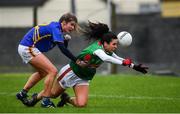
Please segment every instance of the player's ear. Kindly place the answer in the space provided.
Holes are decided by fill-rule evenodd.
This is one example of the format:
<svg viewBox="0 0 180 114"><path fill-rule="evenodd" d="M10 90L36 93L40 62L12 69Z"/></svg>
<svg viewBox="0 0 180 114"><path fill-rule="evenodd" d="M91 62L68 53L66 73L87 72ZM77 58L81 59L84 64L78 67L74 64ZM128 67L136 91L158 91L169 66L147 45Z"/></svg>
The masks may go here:
<svg viewBox="0 0 180 114"><path fill-rule="evenodd" d="M59 24L61 24L62 30L63 32L66 27L65 28L66 24L66 23L67 22L63 21Z"/></svg>
<svg viewBox="0 0 180 114"><path fill-rule="evenodd" d="M105 41L103 43L104 48L105 47L109 44Z"/></svg>
<svg viewBox="0 0 180 114"><path fill-rule="evenodd" d="M66 21L62 21L61 24L63 27L66 23Z"/></svg>

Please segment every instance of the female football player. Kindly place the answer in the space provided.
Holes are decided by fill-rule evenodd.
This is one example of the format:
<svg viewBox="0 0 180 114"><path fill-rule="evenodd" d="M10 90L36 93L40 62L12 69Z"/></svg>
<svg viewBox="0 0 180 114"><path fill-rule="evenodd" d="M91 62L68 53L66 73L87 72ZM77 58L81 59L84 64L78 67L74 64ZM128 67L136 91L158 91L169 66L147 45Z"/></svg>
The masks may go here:
<svg viewBox="0 0 180 114"><path fill-rule="evenodd" d="M43 78L46 77L45 81L44 82L44 90L42 94L42 98L43 98L42 102L42 106L45 107L53 107L53 103L51 102L49 98L51 94L51 90L53 83L54 80L58 72L57 69L51 62L43 53L43 52L47 52L54 48L57 45L63 54L67 56L70 59L76 64L81 65L83 65L83 61L76 60L78 59L67 49L68 39L62 35L66 32L66 33L70 33L77 30L78 23L77 18L73 14L67 13L63 15L62 15L58 22L51 22L50 24L44 25L39 25L34 27L26 33L26 34L20 42L18 49L19 54L24 62L30 64L36 70L31 76L23 88L20 92L16 94L17 99L18 99L23 102L22 103L26 105L28 100L27 99L27 92L37 83Z"/></svg>
<svg viewBox="0 0 180 114"><path fill-rule="evenodd" d="M77 107L82 107L86 106L88 100L89 88L89 81L93 79L93 78L96 73L96 68L97 68L104 62L109 62L120 65L127 66L138 71L143 73L147 73L147 67L144 67L140 64L136 65L132 63L131 59L124 59L116 55L114 52L117 48L118 42L117 36L113 33L109 31L109 29L107 25L102 23L95 23L89 22L89 26L86 33L85 34L89 37L87 38L96 40L93 43L83 50L81 52L77 58L86 62L87 63L85 67L81 67L77 65L74 61L71 61L70 64L65 65L60 71L57 78L51 91L51 97L56 97L60 95L61 95L61 101L56 105L61 108L64 104L69 103ZM43 94L42 96L43 91L38 94L34 94L29 102L28 106L33 106L41 99L42 99ZM64 93L65 90L71 87L74 89L75 97L69 97L68 94Z"/></svg>

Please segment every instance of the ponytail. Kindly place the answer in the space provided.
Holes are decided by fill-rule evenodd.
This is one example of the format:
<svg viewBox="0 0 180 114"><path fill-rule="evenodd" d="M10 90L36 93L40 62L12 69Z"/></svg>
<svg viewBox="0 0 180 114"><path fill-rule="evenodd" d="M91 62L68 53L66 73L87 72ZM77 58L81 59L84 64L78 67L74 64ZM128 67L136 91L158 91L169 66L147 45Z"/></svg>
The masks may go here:
<svg viewBox="0 0 180 114"><path fill-rule="evenodd" d="M103 35L106 33L108 33L109 29L107 24L99 23L101 22L95 23L88 21L88 25L85 29L84 33L88 40L101 40Z"/></svg>

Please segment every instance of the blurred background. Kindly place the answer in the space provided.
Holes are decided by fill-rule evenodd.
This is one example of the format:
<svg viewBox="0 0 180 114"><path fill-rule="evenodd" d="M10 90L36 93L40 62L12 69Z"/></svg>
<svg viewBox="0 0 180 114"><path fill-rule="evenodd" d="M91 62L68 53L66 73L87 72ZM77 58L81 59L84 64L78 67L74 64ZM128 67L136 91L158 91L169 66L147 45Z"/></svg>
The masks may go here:
<svg viewBox="0 0 180 114"><path fill-rule="evenodd" d="M62 14L67 12L71 12L75 14L79 20L79 24L83 26L88 20L98 22L96 21L102 22L108 24L112 31L113 31L117 34L122 31L127 31L131 33L133 37L133 42L131 46L127 48L119 47L116 52L119 56L124 58L128 57L132 58L135 63L142 63L149 66L150 73L159 74L164 74L169 75L179 76L180 72L180 25L180 0L0 0L0 54L1 52L0 61L0 72L31 72L33 69L29 66L23 64L21 59L17 52L17 48L20 41L27 31L32 27L38 24L48 23L52 21L58 21ZM63 55L61 53L58 48L56 48L46 54L53 63L59 68L68 63L69 59ZM132 70L119 66L106 63L98 69L98 73L104 74L113 73L128 73L130 72L137 73ZM83 39L85 38L75 35L71 41L70 40L69 49L73 52L76 56L82 49L88 45L88 42Z"/></svg>

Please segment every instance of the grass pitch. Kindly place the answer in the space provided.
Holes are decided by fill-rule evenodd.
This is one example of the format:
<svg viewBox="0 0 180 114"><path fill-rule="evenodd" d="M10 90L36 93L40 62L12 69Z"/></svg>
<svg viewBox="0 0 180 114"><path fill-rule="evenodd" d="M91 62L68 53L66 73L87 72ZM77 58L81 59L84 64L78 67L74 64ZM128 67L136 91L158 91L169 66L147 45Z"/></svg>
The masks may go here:
<svg viewBox="0 0 180 114"><path fill-rule="evenodd" d="M104 76L96 75L94 79L91 81L90 86L89 101L87 107L83 108L76 108L70 105L62 108L48 109L41 108L39 103L34 107L29 108L24 106L20 101L16 100L15 94L20 90L21 90L28 78L30 74L14 74L0 74L0 113L59 113L175 113L180 112L180 78L176 77L157 76L151 75L143 75L123 74ZM42 81L34 87L30 92L30 95L35 92L39 92L43 87L43 81ZM72 89L68 89L68 93L73 96L74 95ZM53 100L53 102L56 103L59 101L59 98Z"/></svg>

